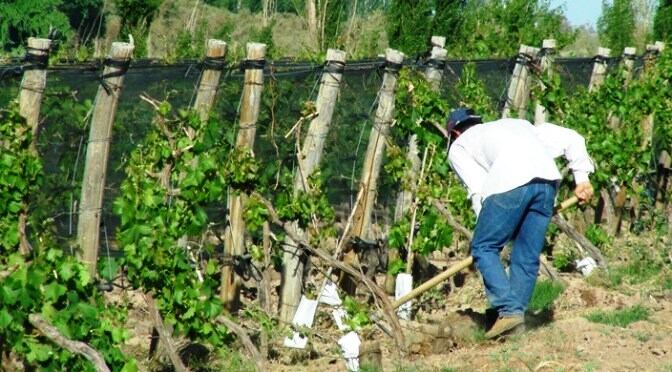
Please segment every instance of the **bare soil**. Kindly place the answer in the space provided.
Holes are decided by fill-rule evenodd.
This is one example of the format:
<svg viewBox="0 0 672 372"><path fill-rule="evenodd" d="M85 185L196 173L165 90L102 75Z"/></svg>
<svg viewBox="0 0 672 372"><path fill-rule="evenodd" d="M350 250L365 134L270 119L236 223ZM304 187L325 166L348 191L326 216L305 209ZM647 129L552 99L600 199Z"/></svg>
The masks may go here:
<svg viewBox="0 0 672 372"><path fill-rule="evenodd" d="M672 371L672 289L662 289L659 283L646 282L638 285L622 285L612 289L601 286L577 273L560 274L567 287L555 302L552 310L528 315L526 321L526 331L503 340L489 341L483 339L483 332L489 324L485 312L487 305L479 275L473 271L462 275L442 288L427 293L415 305L414 321L403 323L408 350L404 355L395 347L392 339L373 326L359 332L364 348L379 342L381 350L382 370L389 371ZM278 332L269 346L269 371L346 371L345 365L337 341L344 333L337 330L330 314L332 308L321 304L318 310L307 350L294 350L281 347L283 331ZM142 370L161 370L160 366L169 365L164 361L147 361L149 343L152 328L143 298L136 291L116 289L113 298L128 303L130 311L127 327L131 335L124 351L136 357ZM645 306L651 313L649 319L633 323L625 328L590 322L585 316L595 312L629 308L635 305ZM223 370L252 370L252 364L246 364L243 349L234 345L232 353L243 362L219 361ZM258 326L248 319L243 324L255 338ZM442 334L427 331L430 327L444 329ZM438 269L449 266L451 262L443 262ZM280 285L277 273L273 285ZM381 274L377 279L382 285L384 279Z"/></svg>

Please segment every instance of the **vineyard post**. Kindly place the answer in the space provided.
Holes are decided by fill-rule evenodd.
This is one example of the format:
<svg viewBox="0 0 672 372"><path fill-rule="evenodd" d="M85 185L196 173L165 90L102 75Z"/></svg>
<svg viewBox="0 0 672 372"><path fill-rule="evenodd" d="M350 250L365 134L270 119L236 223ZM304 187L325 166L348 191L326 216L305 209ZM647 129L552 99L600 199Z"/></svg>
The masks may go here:
<svg viewBox="0 0 672 372"><path fill-rule="evenodd" d="M32 137L30 148L31 152L37 155L37 140L39 125L39 118L40 108L44 91L47 81L47 70L51 39L28 38L28 45L25 60L31 64L24 67L24 71L19 94L19 112L31 129ZM25 232L28 218L28 213L25 204L20 215L18 229L20 236L20 240L19 249L20 253L26 255L30 253L31 247Z"/></svg>
<svg viewBox="0 0 672 372"><path fill-rule="evenodd" d="M515 117L524 118L526 115L526 108L529 97L530 65L534 62L540 49L521 44L509 86L506 100L502 115L503 118Z"/></svg>
<svg viewBox="0 0 672 372"><path fill-rule="evenodd" d="M25 67L20 89L19 98L19 103L20 115L26 119L26 123L32 128L32 139L31 150L37 153L37 137L38 133L40 109L44 91L47 81L47 70L49 54L52 42L50 39L36 38L32 37L28 39L27 45L26 60L31 64Z"/></svg>
<svg viewBox="0 0 672 372"><path fill-rule="evenodd" d="M199 117L202 121L207 121L216 98L219 86L220 77L225 66L226 46L226 42L215 39L209 39L207 43L206 55L203 64L203 70L200 78L196 96L193 105L193 109L198 113ZM187 248L187 236L183 236L177 243L179 247ZM194 164L198 162L197 157L191 160Z"/></svg>
<svg viewBox="0 0 672 372"><path fill-rule="evenodd" d="M197 94L194 103L194 109L198 112L199 116L203 121L207 120L215 100L218 91L220 78L225 65L226 48L227 46L226 42L215 39L209 39L207 43L207 47L205 59L203 63L204 67L199 84Z"/></svg>
<svg viewBox="0 0 672 372"><path fill-rule="evenodd" d="M628 86L634 72L634 67L636 55L636 48L632 47L626 47L624 49L621 62L624 69L625 79L624 88ZM609 125L612 129L617 129L620 125L620 119L617 114L611 113L608 119Z"/></svg>
<svg viewBox="0 0 672 372"><path fill-rule="evenodd" d="M235 147L241 149L252 152L254 143L263 87L263 79L266 50L266 45L259 43L247 43L247 58L241 63L244 71L244 83L240 113L238 132ZM225 232L224 243L225 255L232 258L244 254L245 250L244 241L244 234L245 228L243 218L243 212L246 196L233 190L229 190L227 198L228 222ZM232 266L226 265L222 268L220 295L223 302L229 309L236 309L239 304L239 297L240 279L236 277Z"/></svg>
<svg viewBox="0 0 672 372"><path fill-rule="evenodd" d="M542 43L542 47L540 52L541 56L540 65L540 74L546 74L550 77L553 73L552 65L556 51L556 39L545 39ZM539 125L547 121L547 112L545 107L541 103L537 101L535 108L535 117L534 121L535 125Z"/></svg>
<svg viewBox="0 0 672 372"><path fill-rule="evenodd" d="M328 49L316 103L317 116L311 121L301 150L298 156L298 171L295 175L293 188L295 194L309 191L308 177L317 169L321 160L326 139L331 123L345 66L346 52L335 49ZM303 280L304 264L301 251L291 238L286 237L283 249L283 260L282 291L280 303L280 319L287 322L291 322L300 300L303 286ZM299 227L297 222L293 220L292 224L296 232L302 236L305 234Z"/></svg>
<svg viewBox="0 0 672 372"><path fill-rule="evenodd" d="M432 51L434 47L441 48L445 48L446 38L447 37L434 35L430 39L430 47L432 47Z"/></svg>
<svg viewBox="0 0 672 372"><path fill-rule="evenodd" d="M90 127L82 185L77 232L77 241L79 246L78 257L87 267L91 276L95 276L98 254L100 225L102 206L112 129L119 97L121 93L125 74L128 68L134 48L133 44L121 42L113 42L108 58L104 63L105 65L95 100Z"/></svg>
<svg viewBox="0 0 672 372"><path fill-rule="evenodd" d="M398 74L402 66L404 55L399 51L387 48L385 55L385 65L382 85L378 94L378 104L374 120L374 124L371 130L367 149L361 175L359 188L362 195L358 203L354 206L355 210L351 235L371 239L371 221L374 203L377 195L377 183L385 150L388 133L394 117L395 92L397 84ZM340 283L342 288L349 293L355 293L356 283L349 275L342 273ZM357 264L357 254L352 248L344 255L344 261L349 264Z"/></svg>
<svg viewBox="0 0 672 372"><path fill-rule="evenodd" d="M607 63L607 59L610 56L611 50L608 48L599 47L596 55L594 58L594 63L589 85L589 91L592 92L598 88L603 84L606 74L608 65Z"/></svg>
<svg viewBox="0 0 672 372"><path fill-rule="evenodd" d="M445 37L437 36L431 37L431 51L427 66L424 72L426 78L434 90L438 92L442 81L445 61L447 57L447 52L444 48L445 42ZM410 164L405 179L410 187L417 184L417 176L420 170L420 161L416 135L414 133L409 137L406 157ZM404 213L410 209L415 190L402 189L397 195L394 213L394 221L397 222L403 218ZM395 276L387 273L385 283L385 289L388 294L393 294L395 290ZM398 250L394 249L388 249L388 263L392 262L398 258Z"/></svg>
<svg viewBox="0 0 672 372"><path fill-rule="evenodd" d="M661 41L654 44L650 44L646 46L646 51L644 61L644 66L645 70L644 73L648 73L655 63L657 57L664 50L664 45ZM641 148L644 149L651 143L653 134L654 120L654 113L650 112L641 122L642 134L642 139Z"/></svg>
<svg viewBox="0 0 672 372"><path fill-rule="evenodd" d="M631 80L634 71L634 67L636 56L636 47L625 47L622 58L622 62L625 69L626 77L626 84Z"/></svg>

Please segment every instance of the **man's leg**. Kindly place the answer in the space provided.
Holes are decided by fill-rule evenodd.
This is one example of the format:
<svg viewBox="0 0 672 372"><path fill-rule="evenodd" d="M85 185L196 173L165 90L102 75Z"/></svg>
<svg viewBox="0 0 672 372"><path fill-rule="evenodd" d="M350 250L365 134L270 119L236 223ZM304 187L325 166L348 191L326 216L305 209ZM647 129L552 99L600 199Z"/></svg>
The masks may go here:
<svg viewBox="0 0 672 372"><path fill-rule="evenodd" d="M487 296L492 307L497 310L500 316L523 315L517 310L519 307L517 298L513 296L508 276L505 271L500 259L500 253L505 244L510 240L517 229L524 213L529 199L527 191L528 186L523 186L501 194L490 195L485 201L478 218L471 245L472 254L477 268L482 275Z"/></svg>
<svg viewBox="0 0 672 372"><path fill-rule="evenodd" d="M547 228L553 213L553 206L556 190L552 184L539 183L534 185L535 194L522 220L519 230L514 238L509 271L511 290L517 302L517 311L524 312L532 295L539 269L539 257L543 248Z"/></svg>

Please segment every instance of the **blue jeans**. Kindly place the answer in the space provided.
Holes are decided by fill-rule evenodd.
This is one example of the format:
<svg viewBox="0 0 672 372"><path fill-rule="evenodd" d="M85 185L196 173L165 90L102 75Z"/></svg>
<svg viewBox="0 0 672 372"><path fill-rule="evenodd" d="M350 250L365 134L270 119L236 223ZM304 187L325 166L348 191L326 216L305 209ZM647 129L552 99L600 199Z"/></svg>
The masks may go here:
<svg viewBox="0 0 672 372"><path fill-rule="evenodd" d="M471 245L472 254L477 268L482 275L488 300L493 308L502 316L523 315L530 299L535 285L539 267L539 257L544 244L546 230L553 213L553 206L557 187L555 182L536 179L527 184L506 192L489 196L484 201L477 222ZM500 260L500 253L506 243L513 240L509 272L508 276Z"/></svg>

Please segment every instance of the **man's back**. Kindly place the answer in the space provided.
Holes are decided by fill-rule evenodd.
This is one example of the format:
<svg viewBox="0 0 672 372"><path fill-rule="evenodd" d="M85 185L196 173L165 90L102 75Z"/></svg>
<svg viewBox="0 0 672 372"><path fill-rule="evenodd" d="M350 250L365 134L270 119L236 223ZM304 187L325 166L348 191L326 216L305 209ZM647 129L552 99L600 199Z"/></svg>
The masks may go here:
<svg viewBox="0 0 672 372"><path fill-rule="evenodd" d="M559 180L561 176L553 159L554 154L540 138L537 129L527 121L518 119L502 119L496 121L474 126L461 135L451 146L449 157L458 174L472 191L479 194L484 198L490 195L505 192L525 184L535 178L550 180ZM474 159L471 164L466 158Z"/></svg>

